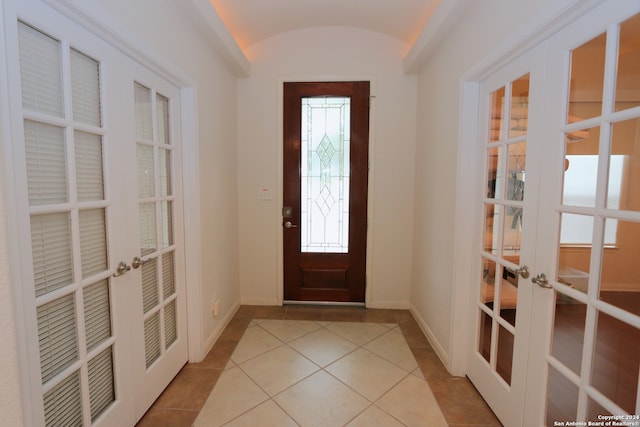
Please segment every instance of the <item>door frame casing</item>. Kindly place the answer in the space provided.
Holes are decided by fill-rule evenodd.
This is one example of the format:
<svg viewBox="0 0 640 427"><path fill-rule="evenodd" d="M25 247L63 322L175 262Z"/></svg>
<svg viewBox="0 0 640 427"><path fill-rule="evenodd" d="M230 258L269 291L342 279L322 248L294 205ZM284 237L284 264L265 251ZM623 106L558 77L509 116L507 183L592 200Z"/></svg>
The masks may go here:
<svg viewBox="0 0 640 427"><path fill-rule="evenodd" d="M370 225L367 229L365 292L365 307L371 307L372 289L374 285L371 272L374 242L371 224L374 220L373 212L375 188L374 175L372 171L376 169L374 164L375 154L375 105L376 81L375 77L371 75L331 75L327 76L321 75L314 75L310 76L282 76L278 80L277 118L278 122L277 133L277 174L278 190L275 198L278 220L274 225L277 229L277 305L282 306L284 302L284 256L283 233L284 229L281 224L280 209L283 205L283 165L284 143L284 128L283 124L284 114L284 82L331 82L370 81L369 134L368 156L369 160L367 210L367 221ZM316 304L322 303L312 302Z"/></svg>
<svg viewBox="0 0 640 427"><path fill-rule="evenodd" d="M178 88L180 99L178 106L182 119L180 130L182 157L182 179L183 205L175 207L184 211L184 240L185 272L183 280L190 285L186 289L188 356L190 361L199 361L204 357L205 351L203 338L201 297L202 292L200 247L201 243L199 228L200 222L197 101L195 81L175 66L140 38L119 29L120 25L111 18L100 13L99 7L81 8L71 0L42 0L43 6L51 8L143 66L154 72ZM9 86L9 79L14 79L8 59L17 56L17 44L8 44L12 37L7 37L7 31L11 31L12 26L3 24L0 36L0 67L11 72L0 79L0 120L3 124L0 140L3 204L5 223L9 270L8 274L12 292L16 335L16 352L20 359L18 364L23 420L26 426L34 423L34 414L32 408L42 405L40 382L32 380L33 373L29 366L40 363L29 359L31 344L26 332L32 330L27 323L27 309L23 303L20 285L27 276L22 255L28 249L20 245L20 228L15 225L20 223L20 207L12 202L20 190L16 188L14 158L11 140L22 120L16 112L21 111L21 106L13 103L16 97L12 95L16 89ZM0 12L0 22L5 24L16 16L6 11L5 4L15 0L4 0ZM185 211L187 205L193 208ZM40 370L34 370L37 377Z"/></svg>

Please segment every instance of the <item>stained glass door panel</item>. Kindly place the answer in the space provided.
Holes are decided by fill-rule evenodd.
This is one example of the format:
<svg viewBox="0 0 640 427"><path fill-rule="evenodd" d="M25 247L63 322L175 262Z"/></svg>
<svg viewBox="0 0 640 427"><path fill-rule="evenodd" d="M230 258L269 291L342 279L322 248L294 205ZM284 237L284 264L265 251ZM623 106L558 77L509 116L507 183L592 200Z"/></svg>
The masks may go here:
<svg viewBox="0 0 640 427"><path fill-rule="evenodd" d="M302 123L301 140L302 144L301 179L301 252L322 252L349 253L349 202L350 134L350 98L317 97L302 99Z"/></svg>

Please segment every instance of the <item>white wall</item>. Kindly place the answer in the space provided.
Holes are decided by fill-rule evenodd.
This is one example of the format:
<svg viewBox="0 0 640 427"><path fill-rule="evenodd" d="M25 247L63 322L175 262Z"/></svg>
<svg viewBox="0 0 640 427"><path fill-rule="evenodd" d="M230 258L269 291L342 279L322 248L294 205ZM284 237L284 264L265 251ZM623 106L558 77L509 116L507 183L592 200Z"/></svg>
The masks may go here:
<svg viewBox="0 0 640 427"><path fill-rule="evenodd" d="M416 99L416 77L403 74L402 60L408 48L405 44L382 34L349 27L315 27L280 34L250 47L246 53L251 62L251 77L238 81L238 172L240 283L243 304L278 304L282 290L280 242L281 236L281 165L282 143L281 85L283 81L346 80L371 80L375 106L371 113L372 127L370 149L371 169L370 178L368 306L375 307L409 308L413 206ZM264 187L272 188L275 200L262 202L257 199L257 190Z"/></svg>
<svg viewBox="0 0 640 427"><path fill-rule="evenodd" d="M195 249L202 256L202 295L198 298L202 305L202 343L206 342L222 326L221 322L240 301L238 281L237 239L236 100L236 77L186 17L179 2L164 0L113 1L109 0L75 0L78 5L90 11L100 10L106 22L115 24L117 31L124 31L153 50L168 63L192 80L195 85L198 104L198 132L201 233L201 246ZM5 234L3 209L0 205L0 340L3 344L0 348L0 410L3 425L22 425L18 374L16 364L18 356L15 344L15 328L10 287L10 277L6 261L8 246ZM214 320L210 313L210 302L213 295L221 299L220 316Z"/></svg>
<svg viewBox="0 0 640 427"><path fill-rule="evenodd" d="M416 156L415 231L411 302L415 314L428 329L431 337L447 358L450 347L454 258L454 242L457 159L460 106L460 82L465 73L492 53L503 48L521 36L523 28L529 24L527 17L531 20L551 5L557 7L559 3L569 3L569 0L541 0L537 1L517 0L488 0L481 2L466 1L466 8L456 25L448 29L445 40L429 59L420 72L418 78L418 119ZM469 216L469 221L476 219ZM455 339L466 339L462 336Z"/></svg>

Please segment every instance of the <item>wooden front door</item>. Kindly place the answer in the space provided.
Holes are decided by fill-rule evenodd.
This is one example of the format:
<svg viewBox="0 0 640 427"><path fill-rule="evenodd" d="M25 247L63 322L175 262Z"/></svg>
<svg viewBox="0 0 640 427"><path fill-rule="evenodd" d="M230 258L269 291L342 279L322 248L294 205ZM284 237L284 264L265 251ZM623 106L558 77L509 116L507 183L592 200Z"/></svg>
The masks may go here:
<svg viewBox="0 0 640 427"><path fill-rule="evenodd" d="M370 82L314 82L310 83L284 83L283 217L284 283L284 300L363 303L365 299L369 117Z"/></svg>

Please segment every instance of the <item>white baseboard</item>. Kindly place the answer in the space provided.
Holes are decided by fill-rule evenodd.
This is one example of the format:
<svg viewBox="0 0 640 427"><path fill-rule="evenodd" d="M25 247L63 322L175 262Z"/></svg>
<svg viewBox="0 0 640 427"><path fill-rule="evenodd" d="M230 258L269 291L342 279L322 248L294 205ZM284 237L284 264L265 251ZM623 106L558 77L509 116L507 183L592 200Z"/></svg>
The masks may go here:
<svg viewBox="0 0 640 427"><path fill-rule="evenodd" d="M410 309L410 303L407 301L376 301L374 302L367 302L366 307L373 309L389 309L406 310Z"/></svg>
<svg viewBox="0 0 640 427"><path fill-rule="evenodd" d="M274 306L281 306L282 304L278 302L277 298L254 298L252 297L244 298L245 297L241 298L241 304L244 305L251 305Z"/></svg>
<svg viewBox="0 0 640 427"><path fill-rule="evenodd" d="M189 361L192 363L196 363L202 361L210 351L218 340L222 333L229 323L233 318L235 314L238 310L240 306L240 300L233 305L233 306L208 338L204 341L204 353L201 360L195 361Z"/></svg>
<svg viewBox="0 0 640 427"><path fill-rule="evenodd" d="M415 307L411 303L410 311L412 315L416 321L437 355L449 372L450 372L449 365L449 357L446 351L435 337L428 325L420 315Z"/></svg>

